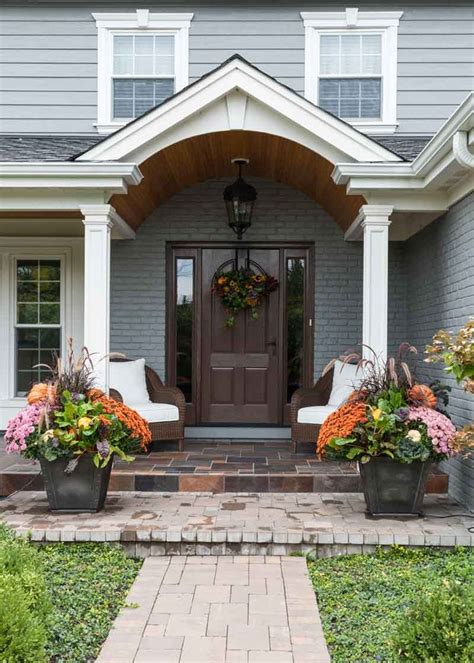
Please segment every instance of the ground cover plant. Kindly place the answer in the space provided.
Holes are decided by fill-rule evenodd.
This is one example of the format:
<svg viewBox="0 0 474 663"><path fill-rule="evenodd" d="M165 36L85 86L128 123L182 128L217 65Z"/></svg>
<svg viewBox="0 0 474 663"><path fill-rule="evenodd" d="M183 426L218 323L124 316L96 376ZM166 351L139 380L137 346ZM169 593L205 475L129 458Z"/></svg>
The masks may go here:
<svg viewBox="0 0 474 663"><path fill-rule="evenodd" d="M389 551L380 551L372 555L352 555L308 561L309 572L316 592L326 639L330 650L332 663L367 663L371 661L394 663L405 661L424 663L467 663L474 660L474 632L470 616L474 608L474 551L467 549L444 551L433 549L407 549L395 547Z"/></svg>
<svg viewBox="0 0 474 663"><path fill-rule="evenodd" d="M0 525L0 560L2 564L0 576L0 662L17 663L89 663L94 661L114 619L125 602L127 593L141 565L141 561L128 558L120 548L104 544L53 544L38 548L22 540L15 541L11 532ZM15 560L7 564L6 559Z"/></svg>

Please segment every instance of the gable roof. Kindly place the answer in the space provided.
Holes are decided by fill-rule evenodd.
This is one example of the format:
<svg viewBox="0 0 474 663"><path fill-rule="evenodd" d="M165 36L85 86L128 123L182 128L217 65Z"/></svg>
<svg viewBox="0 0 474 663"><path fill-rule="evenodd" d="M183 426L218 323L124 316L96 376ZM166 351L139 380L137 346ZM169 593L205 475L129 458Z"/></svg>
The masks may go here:
<svg viewBox="0 0 474 663"><path fill-rule="evenodd" d="M174 129L178 134L184 123L190 123L198 116L223 100L227 100L234 94L240 95L240 101L229 112L229 129L235 128L260 131L266 126L253 118L253 126L240 126L245 119L247 99L263 108L297 128L300 134L306 132L306 146L314 149L315 142L326 148L326 158L333 162L342 160L368 162L399 161L400 157L392 151L342 120L312 103L259 69L239 55L234 55L219 66L160 104L105 138L85 152L77 156L77 160L143 160L161 148L156 140ZM233 126L232 121L237 121L238 126ZM184 139L181 131L180 139Z"/></svg>

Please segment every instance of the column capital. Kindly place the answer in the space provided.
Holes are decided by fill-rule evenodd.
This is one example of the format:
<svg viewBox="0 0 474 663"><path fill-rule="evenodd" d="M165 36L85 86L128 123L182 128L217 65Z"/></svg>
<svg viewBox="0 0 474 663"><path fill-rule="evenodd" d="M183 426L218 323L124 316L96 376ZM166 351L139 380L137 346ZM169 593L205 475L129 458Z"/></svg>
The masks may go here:
<svg viewBox="0 0 474 663"><path fill-rule="evenodd" d="M393 211L393 206L385 205L370 205L368 204L361 207L357 216L345 233L344 238L347 241L354 241L361 240L363 236L363 232L365 228L374 227L388 227L391 223L390 217Z"/></svg>
<svg viewBox="0 0 474 663"><path fill-rule="evenodd" d="M388 226L391 222L390 216L393 211L393 206L383 205L363 205L360 209L359 213L356 219L362 227L369 225L383 225Z"/></svg>
<svg viewBox="0 0 474 663"><path fill-rule="evenodd" d="M85 205L80 208L83 218L83 224L86 226L105 226L110 229L114 229L122 239L135 239L135 232L121 216L116 211L113 206L106 204L97 204L95 205Z"/></svg>

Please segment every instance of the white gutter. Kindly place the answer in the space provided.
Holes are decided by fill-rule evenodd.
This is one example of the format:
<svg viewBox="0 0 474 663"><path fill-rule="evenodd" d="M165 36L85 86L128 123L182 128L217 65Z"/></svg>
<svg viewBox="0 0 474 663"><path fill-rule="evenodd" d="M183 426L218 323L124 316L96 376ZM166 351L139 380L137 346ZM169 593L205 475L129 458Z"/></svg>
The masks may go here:
<svg viewBox="0 0 474 663"><path fill-rule="evenodd" d="M470 136L467 131L457 131L453 137L453 151L456 161L463 167L467 169L474 169L474 155L469 151ZM473 134L474 132L471 130L470 134Z"/></svg>

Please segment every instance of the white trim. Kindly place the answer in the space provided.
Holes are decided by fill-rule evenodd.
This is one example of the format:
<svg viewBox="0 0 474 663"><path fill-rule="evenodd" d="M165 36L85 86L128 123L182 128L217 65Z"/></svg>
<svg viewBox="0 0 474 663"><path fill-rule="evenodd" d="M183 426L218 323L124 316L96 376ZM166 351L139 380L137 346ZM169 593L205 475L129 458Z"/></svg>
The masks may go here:
<svg viewBox="0 0 474 663"><path fill-rule="evenodd" d="M355 8L349 8L344 12L301 12L300 14L304 22L305 32L305 97L314 103L318 104L319 53L319 41L322 33L333 32L339 34L349 30L352 34L372 32L380 33L382 38L382 69L381 73L382 83L382 109L380 121L353 120L349 122L361 131L370 134L382 134L393 133L397 126L397 54L398 26L403 12L360 12Z"/></svg>
<svg viewBox="0 0 474 663"><path fill-rule="evenodd" d="M189 79L189 30L193 13L152 13L145 9L138 9L133 13L93 13L92 16L96 22L98 34L98 60L97 77L98 95L97 99L98 113L96 126L99 134L108 134L125 125L125 121L114 121L112 115L112 98L111 87L113 60L113 36L117 34L131 34L142 33L147 31L153 34L163 34L174 35L175 41L174 66L175 93L179 91L188 85Z"/></svg>
<svg viewBox="0 0 474 663"><path fill-rule="evenodd" d="M15 414L26 402L24 398L15 396L15 371L14 332L15 314L13 290L15 284L14 263L17 258L35 259L56 258L62 261L62 321L62 351L65 351L65 341L68 336L74 338L76 348L82 347L82 329L83 307L82 286L83 288L82 260L83 242L82 238L40 237L0 237L0 346L2 350L0 354L0 430L4 429L9 418Z"/></svg>
<svg viewBox="0 0 474 663"><path fill-rule="evenodd" d="M344 159L358 161L400 161L399 157L344 122L321 110L306 100L257 69L236 57L152 111L127 125L120 131L108 137L79 157L77 161L104 160L132 160L139 163L166 146L189 137L213 131L231 130L225 98L231 95L235 108L235 92L248 97L244 113L238 113L243 130L260 131L266 126L268 132L293 140L317 152L334 163Z"/></svg>

